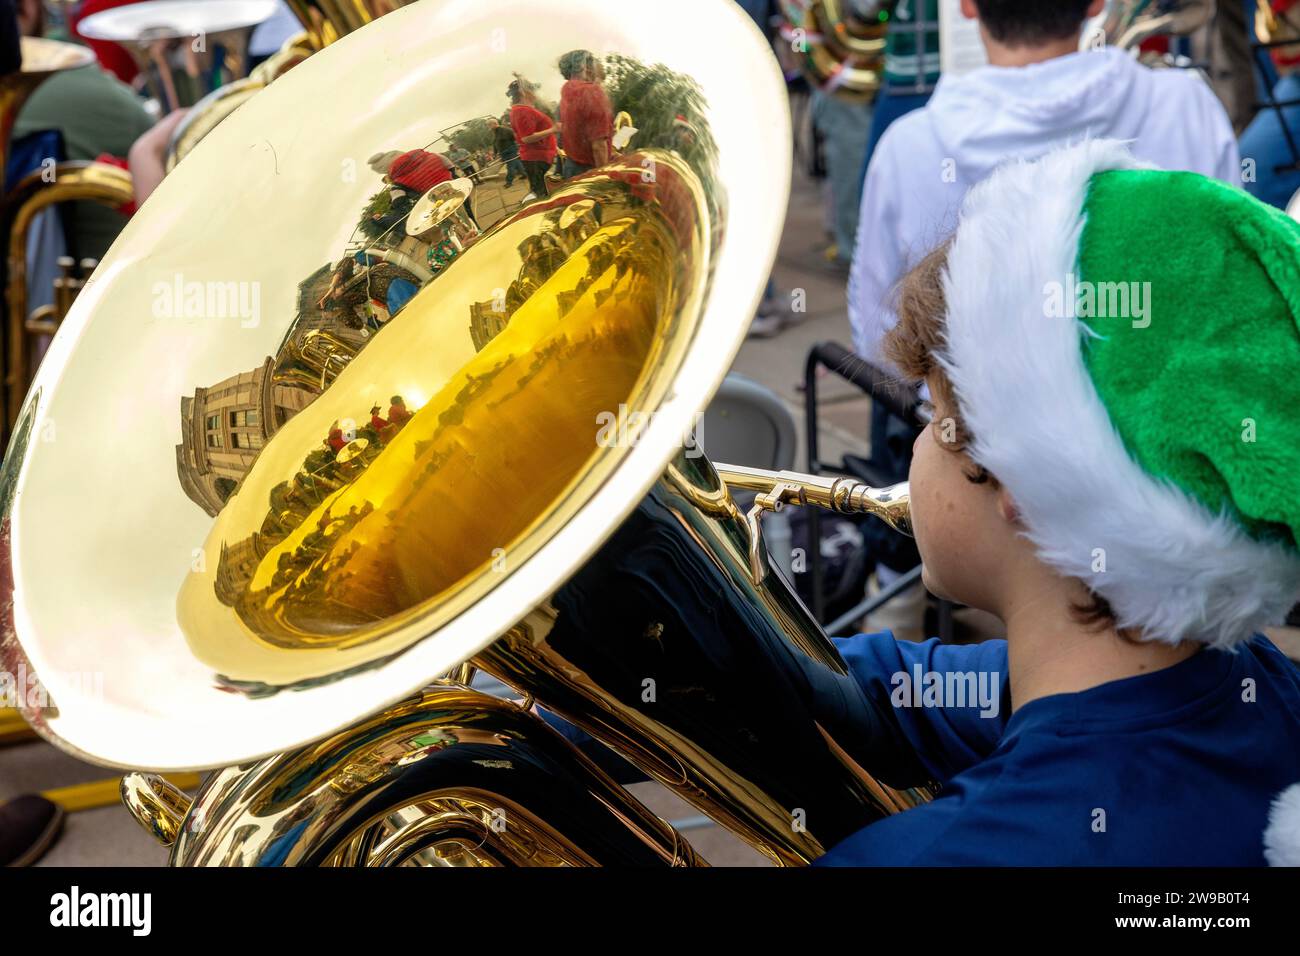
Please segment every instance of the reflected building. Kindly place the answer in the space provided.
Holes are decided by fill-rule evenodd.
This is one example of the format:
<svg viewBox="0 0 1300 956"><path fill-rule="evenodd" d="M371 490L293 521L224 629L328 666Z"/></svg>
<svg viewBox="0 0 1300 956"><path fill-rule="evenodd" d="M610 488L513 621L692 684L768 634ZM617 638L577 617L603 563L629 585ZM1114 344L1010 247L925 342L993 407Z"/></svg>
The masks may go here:
<svg viewBox="0 0 1300 956"><path fill-rule="evenodd" d="M503 331L508 325L510 313L497 307L498 303L494 300L472 303L470 308L471 320L469 330L471 339L476 352L482 351L490 341Z"/></svg>
<svg viewBox="0 0 1300 956"><path fill-rule="evenodd" d="M255 534L246 540L232 544L222 543L215 585L218 597L225 603L232 604L236 598L247 586L267 548L260 546L260 535Z"/></svg>
<svg viewBox="0 0 1300 956"><path fill-rule="evenodd" d="M338 310L322 311L317 304L329 286L331 270L327 263L299 284L297 315L273 357L269 357L256 369L239 374L181 399L182 443L176 447L178 476L186 495L214 518L244 477L265 442L291 418L314 400L369 340L367 331L349 327Z"/></svg>
<svg viewBox="0 0 1300 956"><path fill-rule="evenodd" d="M210 387L196 389L195 395L181 398L182 443L176 447L178 475L185 493L208 514L215 517L248 471L261 448L280 426L309 403L315 396L299 388L277 384L273 375L273 360L268 358L257 368L231 377Z"/></svg>

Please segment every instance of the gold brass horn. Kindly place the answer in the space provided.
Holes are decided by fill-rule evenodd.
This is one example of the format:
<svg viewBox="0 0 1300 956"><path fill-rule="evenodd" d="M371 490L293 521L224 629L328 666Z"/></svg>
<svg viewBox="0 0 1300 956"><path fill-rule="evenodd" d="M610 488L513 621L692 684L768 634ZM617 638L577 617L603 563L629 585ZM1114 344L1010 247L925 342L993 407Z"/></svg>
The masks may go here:
<svg viewBox="0 0 1300 956"><path fill-rule="evenodd" d="M1203 27L1213 14L1213 4L1206 0L1116 0L1110 5L1103 28L1109 44L1125 49L1136 49L1143 41L1158 35L1186 36Z"/></svg>
<svg viewBox="0 0 1300 956"><path fill-rule="evenodd" d="M884 64L885 34L889 16L887 10L890 4L883 2L858 3L854 0L781 0L780 8L784 21L780 33L810 83L826 92L856 99L871 99L879 89Z"/></svg>
<svg viewBox="0 0 1300 956"><path fill-rule="evenodd" d="M789 121L782 78L753 24L732 3L668 0L635 23L601 0L544 5L501 0L471 5L417 4L393 12L314 54L222 122L134 217L78 299L37 376L0 478L6 621L0 667L40 677L24 715L51 741L105 765L158 770L225 767L189 807L148 778L129 777L126 797L139 818L175 842L173 863L435 864L698 862L688 845L525 707L530 699L566 718L780 863L806 863L871 820L926 798L923 791L895 791L876 778L908 765L906 754L881 753L872 734L889 704L868 696L761 548L761 512L797 502L905 519L906 496L845 482L723 469L731 482L763 491L747 514L689 434L741 343L778 243L789 180ZM461 235L441 159L418 150L476 117L498 115L510 76L523 72L552 100L559 92L558 57L577 48L601 58L612 108L636 117L630 150L528 202L493 179L474 184L478 230ZM525 697L524 707L465 688L470 665L491 673Z"/></svg>
<svg viewBox="0 0 1300 956"><path fill-rule="evenodd" d="M31 173L13 187L6 198L9 220L8 257L9 269L6 293L6 305L9 318L7 375L5 384L7 428L16 421L39 359L38 348L46 344L57 329L95 264L92 259L79 264L84 276L74 276L70 265L63 265L65 275L55 278L55 298L53 304L38 310L29 310L27 252L29 231L41 211L63 202L92 201L115 209L133 200L131 175L119 167L97 162L69 161Z"/></svg>

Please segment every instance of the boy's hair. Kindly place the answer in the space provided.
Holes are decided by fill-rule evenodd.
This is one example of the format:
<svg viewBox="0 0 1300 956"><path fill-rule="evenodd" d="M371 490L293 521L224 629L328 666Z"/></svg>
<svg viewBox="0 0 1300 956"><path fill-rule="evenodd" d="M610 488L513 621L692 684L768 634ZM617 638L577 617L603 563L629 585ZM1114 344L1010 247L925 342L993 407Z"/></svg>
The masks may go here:
<svg viewBox="0 0 1300 956"><path fill-rule="evenodd" d="M1085 19L1090 0L974 0L981 22L995 41L1011 47L1033 46L1070 37L1079 31Z"/></svg>
<svg viewBox="0 0 1300 956"><path fill-rule="evenodd" d="M884 344L885 355L911 380L928 382L934 406L952 421L951 432L953 440L942 443L944 449L955 453L964 451L972 437L962 418L960 405L948 376L934 356L945 345L948 308L944 282L952 242L950 238L928 254L903 279L898 289L896 304L897 324L887 335ZM1093 592L1088 601L1073 608L1076 619L1085 626L1100 630L1116 627L1115 615L1108 601ZM998 488L998 478L976 464L974 470L966 473L967 480L979 484L987 483ZM1139 637L1134 632L1116 629L1122 639L1133 641Z"/></svg>

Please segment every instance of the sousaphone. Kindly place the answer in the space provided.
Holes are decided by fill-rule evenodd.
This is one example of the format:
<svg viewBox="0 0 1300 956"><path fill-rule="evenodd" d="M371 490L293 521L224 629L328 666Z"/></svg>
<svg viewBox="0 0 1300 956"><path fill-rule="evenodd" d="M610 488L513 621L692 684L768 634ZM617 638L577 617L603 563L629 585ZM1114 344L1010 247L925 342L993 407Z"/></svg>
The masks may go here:
<svg viewBox="0 0 1300 956"><path fill-rule="evenodd" d="M759 517L789 502L871 513L905 524L906 491L874 492L850 481L716 467L691 440L692 428L741 344L775 254L790 182L789 124L781 72L750 21L726 0L664 0L646 17L597 0L424 2L401 8L327 46L248 101L200 142L135 216L78 298L30 390L1 478L4 553L2 670L32 675L23 713L44 737L87 760L129 770L217 769L194 801L145 773L126 777L126 802L182 864L698 864L692 847L552 728L531 704L562 716L780 863L804 863L865 824L925 797L884 784L914 765L876 734L889 703L855 683L832 643L765 557ZM515 72L558 97L557 58L577 48L601 57L613 110L630 112L637 131L620 155L525 205L511 193L440 270L430 271L423 239L393 220L393 189L367 163L377 153L421 149L470 118L498 115ZM465 686L476 666L516 689L522 701L493 698ZM758 493L752 509L736 505L737 487Z"/></svg>

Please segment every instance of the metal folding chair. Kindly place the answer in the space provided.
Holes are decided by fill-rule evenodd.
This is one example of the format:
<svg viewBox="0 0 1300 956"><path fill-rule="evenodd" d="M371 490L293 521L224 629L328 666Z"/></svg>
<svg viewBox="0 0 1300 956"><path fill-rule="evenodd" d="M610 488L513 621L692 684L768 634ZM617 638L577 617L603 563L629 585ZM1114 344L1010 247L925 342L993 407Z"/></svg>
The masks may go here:
<svg viewBox="0 0 1300 956"><path fill-rule="evenodd" d="M805 396L807 469L812 475L840 469L829 468L820 460L819 449L817 371L824 368L861 389L892 416L914 428L922 428L925 423L920 416L915 394L892 379L889 375L838 343L822 341L810 350L805 366L804 388ZM825 626L827 634L836 635L920 581L922 568L918 565L879 593L863 601ZM812 545L809 549L809 568L812 580L813 602L812 611L819 621L825 618L820 547L820 515L813 508L809 514ZM841 468L861 480L876 486L892 484L894 479L878 470L872 460L847 455ZM953 636L952 603L941 599L938 603L938 636L945 642L950 642Z"/></svg>

